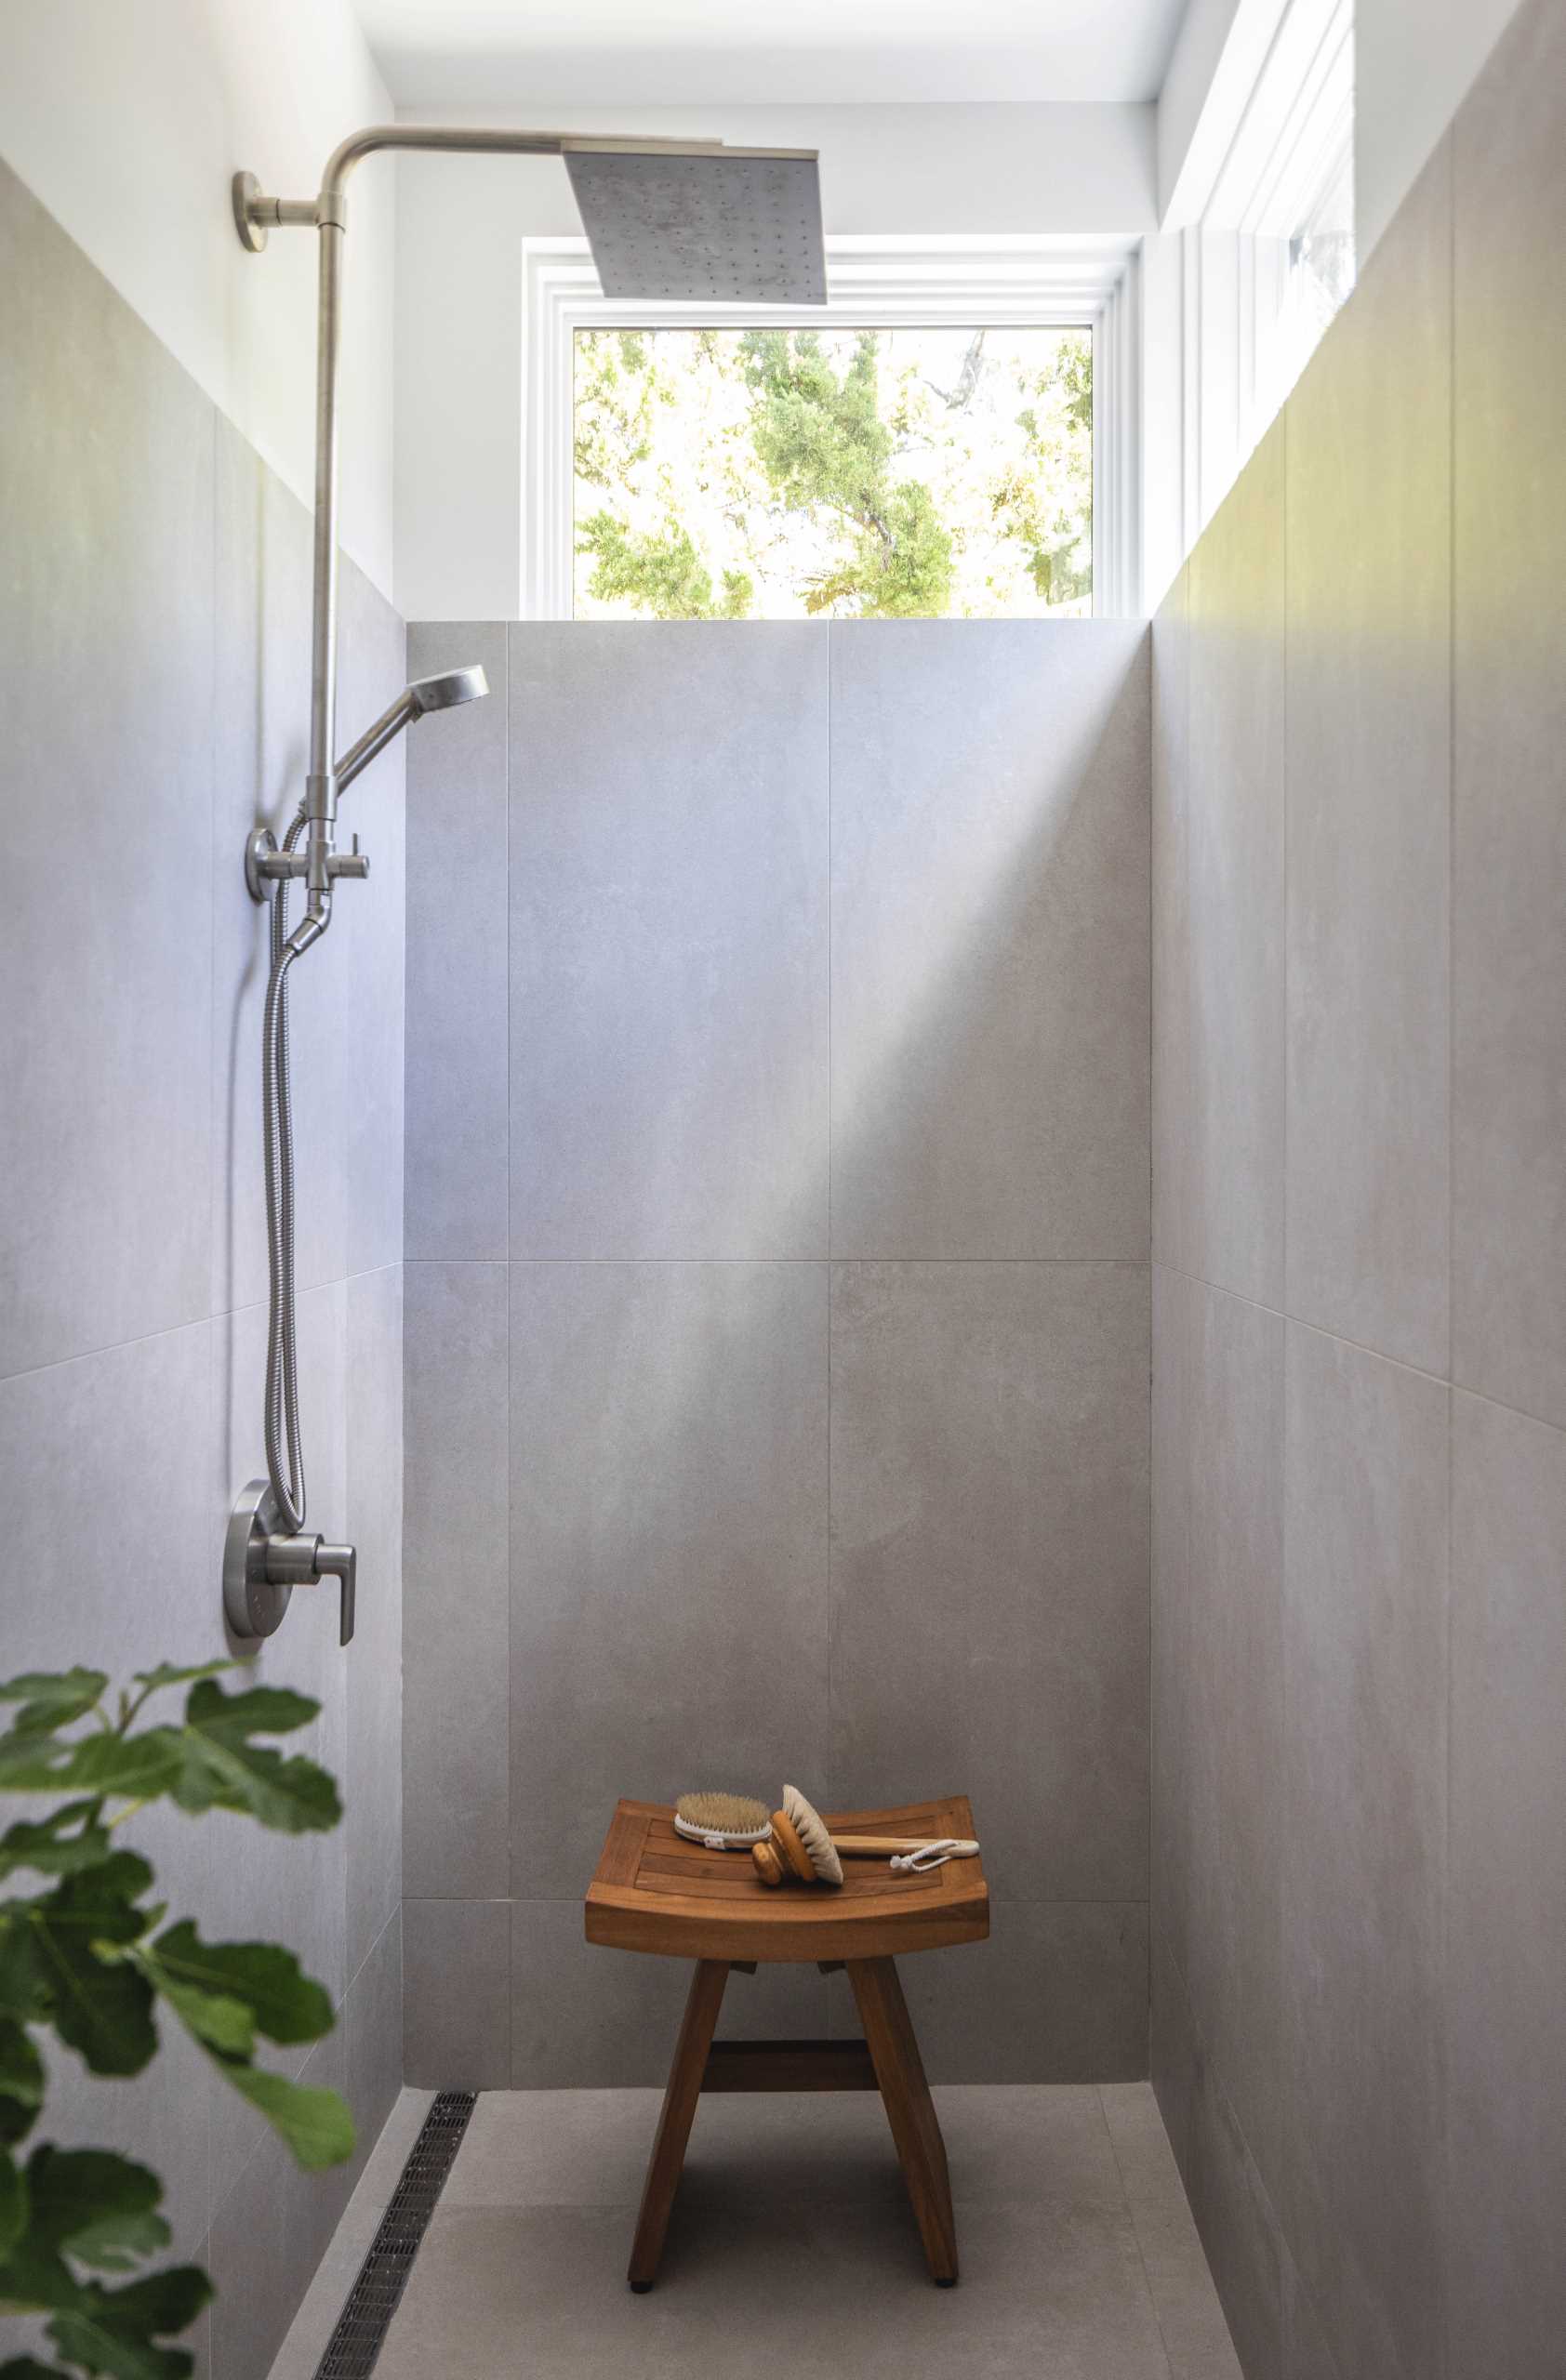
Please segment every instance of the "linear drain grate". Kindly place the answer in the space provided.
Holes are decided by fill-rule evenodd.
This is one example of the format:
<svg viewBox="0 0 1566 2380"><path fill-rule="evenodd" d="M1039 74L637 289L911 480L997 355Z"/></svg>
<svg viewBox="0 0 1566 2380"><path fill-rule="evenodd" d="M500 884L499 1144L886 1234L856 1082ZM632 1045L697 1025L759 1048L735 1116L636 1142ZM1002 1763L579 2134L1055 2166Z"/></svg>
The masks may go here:
<svg viewBox="0 0 1566 2380"><path fill-rule="evenodd" d="M473 2093L444 2092L436 2096L407 2160L391 2201L316 2372L316 2380L365 2380L372 2373L424 2234L458 2149L476 2101Z"/></svg>

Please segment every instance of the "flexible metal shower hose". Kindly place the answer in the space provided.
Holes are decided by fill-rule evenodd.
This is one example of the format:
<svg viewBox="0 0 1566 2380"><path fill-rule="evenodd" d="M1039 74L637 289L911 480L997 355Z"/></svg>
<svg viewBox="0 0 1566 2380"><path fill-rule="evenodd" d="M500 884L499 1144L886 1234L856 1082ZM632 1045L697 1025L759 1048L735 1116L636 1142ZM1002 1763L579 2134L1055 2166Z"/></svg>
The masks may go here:
<svg viewBox="0 0 1566 2380"><path fill-rule="evenodd" d="M265 1444L269 1479L278 1510L277 1528L291 1535L302 1530L307 1502L299 1414L296 1352L294 1171L289 1067L288 971L297 953L287 938L287 878L277 881L272 902L270 963L263 1025L263 1126L269 1255L269 1330L265 1389ZM282 848L291 853L306 824L302 811L288 827Z"/></svg>

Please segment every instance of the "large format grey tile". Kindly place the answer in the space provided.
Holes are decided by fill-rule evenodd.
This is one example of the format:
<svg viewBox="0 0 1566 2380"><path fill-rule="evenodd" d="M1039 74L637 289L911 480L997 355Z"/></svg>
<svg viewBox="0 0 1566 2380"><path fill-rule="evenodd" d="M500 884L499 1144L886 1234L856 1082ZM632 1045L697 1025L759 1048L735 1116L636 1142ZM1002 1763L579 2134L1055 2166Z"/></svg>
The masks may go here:
<svg viewBox="0 0 1566 2380"><path fill-rule="evenodd" d="M624 2289L633 2207L460 2208L436 2215L378 2369L385 2380L440 2370L453 2380L485 2380L518 2359L548 2380L628 2371L657 2380L719 2370L737 2380L787 2373L803 2380L833 2380L848 2367L866 2380L935 2380L960 2369L979 2380L1034 2380L1042 2371L1082 2380L1166 2380L1167 2369L1129 2214L996 2202L960 2213L964 2283L955 2292L934 2291L924 2272L909 2211L890 2195L859 2208L833 2202L709 2204L696 2192L678 2201L658 2286L643 2297Z"/></svg>
<svg viewBox="0 0 1566 2380"><path fill-rule="evenodd" d="M266 1831L241 1816L214 1812L200 1821L212 1844L207 1932L219 1938L252 1938L259 1909L277 1913L289 1945L338 2004L349 1981L345 1849L349 1830L290 1836ZM288 1739L288 1747L323 1764L346 1791L348 1778L348 1683L361 1646L340 1647L336 1584L295 1590L281 1627L272 1636L242 1646L246 1667L236 1684L287 1686L318 1700L319 1717ZM347 1288L341 1281L306 1291L299 1300L299 1365L308 1494L307 1527L335 1540L348 1534ZM265 1309L251 1306L213 1325L213 1397L220 1443L213 1469L204 1584L220 1626L220 1549L229 1509L246 1479L264 1473L260 1416L266 1329ZM234 2150L214 2149L214 2200L220 2202L235 2176ZM305 2052L279 2053L279 2063L297 2073Z"/></svg>
<svg viewBox="0 0 1566 2380"><path fill-rule="evenodd" d="M1265 436L1190 558L1188 824L1189 1050L1188 1269L1206 1279L1276 1307L1282 1302L1284 1197L1284 645L1285 413Z"/></svg>
<svg viewBox="0 0 1566 2380"><path fill-rule="evenodd" d="M1423 1376L1291 1322L1287 1339L1283 1898L1283 2219L1293 2253L1343 2371L1390 2380L1427 2380L1442 2371L1442 2078L1440 1983L1446 1805L1448 1390Z"/></svg>
<svg viewBox="0 0 1566 2380"><path fill-rule="evenodd" d="M409 2083L436 2090L504 2088L510 2083L510 1904L502 1900L468 1901L408 1898L403 1905L404 2071Z"/></svg>
<svg viewBox="0 0 1566 2380"><path fill-rule="evenodd" d="M216 459L215 723L212 810L213 1045L212 1050L212 1296L214 1312L228 1312L265 1298L268 1280L260 1074L263 1012L270 961L271 906L252 902L244 878L244 851L253 827L265 824L280 842L304 794L310 719L311 521L308 511L268 469L237 430L219 416ZM296 1212L296 1278L308 1289L344 1272L344 1020L350 1017L345 935L335 929L290 971L291 1095L299 1167L309 1182ZM290 918L297 923L303 903L297 887L290 892Z"/></svg>
<svg viewBox="0 0 1566 2380"><path fill-rule="evenodd" d="M212 2311L212 2380L264 2380L286 2333L294 2307L309 2277L292 2269L287 2204L293 2176L287 2153L274 2135L267 2135L253 2151L221 2202L215 2209L206 2261L217 2293Z"/></svg>
<svg viewBox="0 0 1566 2380"><path fill-rule="evenodd" d="M1105 2119L1132 2215L1160 2326L1171 2380L1243 2380L1151 2084L1144 2081L1104 2086L1101 2095Z"/></svg>
<svg viewBox="0 0 1566 2380"><path fill-rule="evenodd" d="M1191 1337L1198 1286L1183 1274L1155 1263L1151 1270L1151 1566L1149 1749L1150 1929L1183 1975L1188 1956L1186 1924L1192 1893L1192 1767L1195 1699L1189 1586Z"/></svg>
<svg viewBox="0 0 1566 2380"><path fill-rule="evenodd" d="M899 1970L928 2077L936 2083L1095 2083L1131 2079L1145 2073L1148 2061L1148 1914L1146 1902L1002 1900L993 1902L989 1940L905 1960ZM831 2024L835 2037L855 2038L862 2031L846 1978L832 1978Z"/></svg>
<svg viewBox="0 0 1566 2380"><path fill-rule="evenodd" d="M1186 2179L1195 2219L1245 2380L1281 2380L1282 2366L1282 2241L1277 2215L1216 2069L1204 2056L1199 2057L1192 2097L1190 2156Z"/></svg>
<svg viewBox="0 0 1566 2380"><path fill-rule="evenodd" d="M1320 2319L1285 2244L1281 2258L1282 2286L1282 2380L1340 2380L1340 2374L1326 2340Z"/></svg>
<svg viewBox="0 0 1566 2380"><path fill-rule="evenodd" d="M1145 626L1108 621L1032 624L906 622L834 627L831 633L832 963L832 1251L840 1256L1145 1257L1148 1232L1148 660Z"/></svg>
<svg viewBox="0 0 1566 2380"><path fill-rule="evenodd" d="M326 2253L351 2197L353 2163L308 2174L298 2169L275 2135L266 2131L215 2214L209 2245L209 2268L218 2294L212 2311L212 2380L265 2380L294 2313ZM308 2085L346 2093L349 2087L347 2039L340 2027L313 2049L301 2077Z"/></svg>
<svg viewBox="0 0 1566 2380"><path fill-rule="evenodd" d="M516 1897L574 1898L586 1888L619 1794L671 1802L681 1791L712 1782L768 1798L789 1778L819 1794L827 1763L827 1283L824 1264L750 1262L512 1263L511 1272L511 1889Z"/></svg>
<svg viewBox="0 0 1566 2380"><path fill-rule="evenodd" d="M115 1689L160 1659L191 1664L225 1654L219 1588L221 1520L210 1490L214 1468L213 1326L202 1323L0 1382L0 1508L7 1514L3 1674L86 1664L107 1672ZM110 2137L153 2155L167 2181L183 2246L193 2247L206 2226L207 2109L200 2061L154 2067L135 2082L107 2086L91 2079L73 2056L61 2060L61 2092L51 2103L57 2121L78 2139L99 2122L126 2126ZM193 1820L161 1804L139 1811L121 1830L129 1847L148 1858L175 1916L208 1914L222 1825L238 1821ZM181 1698L169 1692L149 1715L178 1718ZM144 1550L154 1496L156 1555Z"/></svg>
<svg viewBox="0 0 1566 2380"><path fill-rule="evenodd" d="M1555 2368L1566 2332L1566 2277L1559 2252L1560 2210L1566 2205L1566 2018L1559 1982L1566 1957L1566 1769L1560 1726L1566 1678L1566 1435L1461 1393L1453 1398L1451 1765L1447 1923L1447 1991L1450 2369L1453 2380L1506 2380Z"/></svg>
<svg viewBox="0 0 1566 2380"><path fill-rule="evenodd" d="M1182 1976L1170 1955L1164 1936L1155 1929L1149 1943L1149 2079L1177 2165L1188 2185L1194 2133L1194 2106L1199 2051Z"/></svg>
<svg viewBox="0 0 1566 2380"><path fill-rule="evenodd" d="M0 1374L11 1374L205 1317L210 1310L212 600L214 407L11 173L0 165L0 417L7 423L7 468L0 487L0 645L7 661L4 866L8 918L0 945L0 1011L11 1023L0 1044ZM87 391L113 392L89 430L83 408Z"/></svg>
<svg viewBox="0 0 1566 2380"><path fill-rule="evenodd" d="M1188 1860L1182 1967L1196 2022L1264 2181L1278 2189L1281 2141L1279 2096L1281 1942L1279 1867L1282 1817L1284 1408L1284 1324L1281 1317L1217 1289L1192 1284L1189 1356L1188 1657L1185 1669Z"/></svg>
<svg viewBox="0 0 1566 2380"><path fill-rule="evenodd" d="M516 1900L511 1906L511 2085L522 2090L578 2086L662 2084L668 2075L693 1970L687 1960L626 1952L587 1942L580 1897L568 1900ZM719 2026L719 2035L735 2038L820 2038L826 2031L826 1988L814 1964L760 1964L754 1977L730 1974Z"/></svg>
<svg viewBox="0 0 1566 2380"><path fill-rule="evenodd" d="M1455 294L1455 522L1453 1233L1453 1376L1461 1383L1566 1425L1566 1271L1559 1260L1566 1196L1566 608L1560 563L1566 546L1566 476L1561 473L1558 380L1566 268L1558 229L1566 202L1566 20L1551 0L1530 0L1519 9L1458 117L1454 136Z"/></svg>
<svg viewBox="0 0 1566 2380"><path fill-rule="evenodd" d="M441 714L393 741L341 799L339 842L358 837L373 866L368 880L341 882L335 896L333 933L340 935L349 998L338 1024L344 1039L343 1091L344 1269L351 1275L400 1263L404 1250L405 1055L405 768L410 736L438 735L452 715ZM401 617L360 570L345 560L341 574L338 747L340 752L395 699L406 681L406 632Z"/></svg>
<svg viewBox="0 0 1566 2380"><path fill-rule="evenodd" d="M1357 291L1324 338L1288 405L1288 1131L1287 1302L1290 1313L1442 1376L1448 1364L1448 812L1450 788L1451 188L1449 149L1441 147L1376 251Z"/></svg>
<svg viewBox="0 0 1566 2380"><path fill-rule="evenodd" d="M481 1898L506 1891L509 1872L508 1284L503 1263L410 1262L405 1269L404 1770L404 1880L409 1895Z"/></svg>
<svg viewBox="0 0 1566 2380"><path fill-rule="evenodd" d="M508 1244L508 631L503 624L433 623L410 626L407 645L410 679L474 661L484 667L489 695L414 729L406 760L407 855L412 891L407 918L405 1059L405 1246L409 1257L504 1258Z"/></svg>
<svg viewBox="0 0 1566 2380"><path fill-rule="evenodd" d="M1191 962L1189 893L1189 566L1179 574L1151 626L1151 1250L1155 1261L1185 1270L1189 1264Z"/></svg>
<svg viewBox="0 0 1566 2380"><path fill-rule="evenodd" d="M577 623L517 625L511 629L511 1251L513 1256L800 1256L827 1249L828 1063L827 632L813 624Z"/></svg>
<svg viewBox="0 0 1566 2380"><path fill-rule="evenodd" d="M356 1633L345 1662L347 1708L344 1858L347 1874L346 1972L353 1976L380 1935L402 1896L403 1268L400 1264L351 1278L346 1285L346 1509L348 1535L359 1554Z"/></svg>
<svg viewBox="0 0 1566 2380"><path fill-rule="evenodd" d="M339 2021L346 2037L346 2095L352 2110L356 2135L356 2149L350 2178L355 2186L365 2171L400 2095L403 2067L403 1952L401 1906L392 1913L349 1987Z"/></svg>
<svg viewBox="0 0 1566 2380"><path fill-rule="evenodd" d="M442 2199L445 2205L624 2205L637 2202L661 2101L657 2088L594 2088L484 2094L480 2099ZM762 2205L798 2197L866 2202L898 2197L903 2188L883 2109L875 2093L703 2096L698 2107L681 2188L709 2204L744 2196ZM938 2086L935 2096L958 2202L1014 2199L1118 2211L1123 2195L1095 2086ZM752 2022L743 1977L732 1976L719 2035L742 2035Z"/></svg>
<svg viewBox="0 0 1566 2380"><path fill-rule="evenodd" d="M1148 1272L1136 1263L834 1263L831 1329L831 1805L843 1808L895 1804L959 1790L971 1794L992 1887L1002 1899L1142 1901L1147 1892Z"/></svg>
<svg viewBox="0 0 1566 2380"><path fill-rule="evenodd" d="M1151 2068L1154 2091L1245 2380L1279 2380L1282 2351L1282 2239L1279 2217L1195 2023L1182 1979L1161 1942L1154 1940L1152 1962Z"/></svg>

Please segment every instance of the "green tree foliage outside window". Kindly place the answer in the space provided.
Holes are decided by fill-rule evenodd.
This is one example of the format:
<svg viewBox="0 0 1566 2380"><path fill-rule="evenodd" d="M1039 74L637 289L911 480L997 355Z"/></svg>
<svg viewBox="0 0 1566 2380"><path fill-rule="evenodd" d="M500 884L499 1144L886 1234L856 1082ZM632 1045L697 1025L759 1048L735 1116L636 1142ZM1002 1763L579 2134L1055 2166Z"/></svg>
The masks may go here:
<svg viewBox="0 0 1566 2380"><path fill-rule="evenodd" d="M578 331L575 355L575 610L577 617L1018 617L1086 614L1092 607L1092 337L1089 329L898 329Z"/></svg>

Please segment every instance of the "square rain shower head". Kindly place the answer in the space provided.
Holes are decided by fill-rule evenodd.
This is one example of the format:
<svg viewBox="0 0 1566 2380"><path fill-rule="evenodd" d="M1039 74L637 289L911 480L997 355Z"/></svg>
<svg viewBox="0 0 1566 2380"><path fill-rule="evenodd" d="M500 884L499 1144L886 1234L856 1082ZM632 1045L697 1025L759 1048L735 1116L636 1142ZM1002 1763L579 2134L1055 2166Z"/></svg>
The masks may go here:
<svg viewBox="0 0 1566 2380"><path fill-rule="evenodd" d="M564 159L605 297L617 299L825 304L827 297L816 152L723 148L718 145L659 146L572 139L564 144Z"/></svg>

